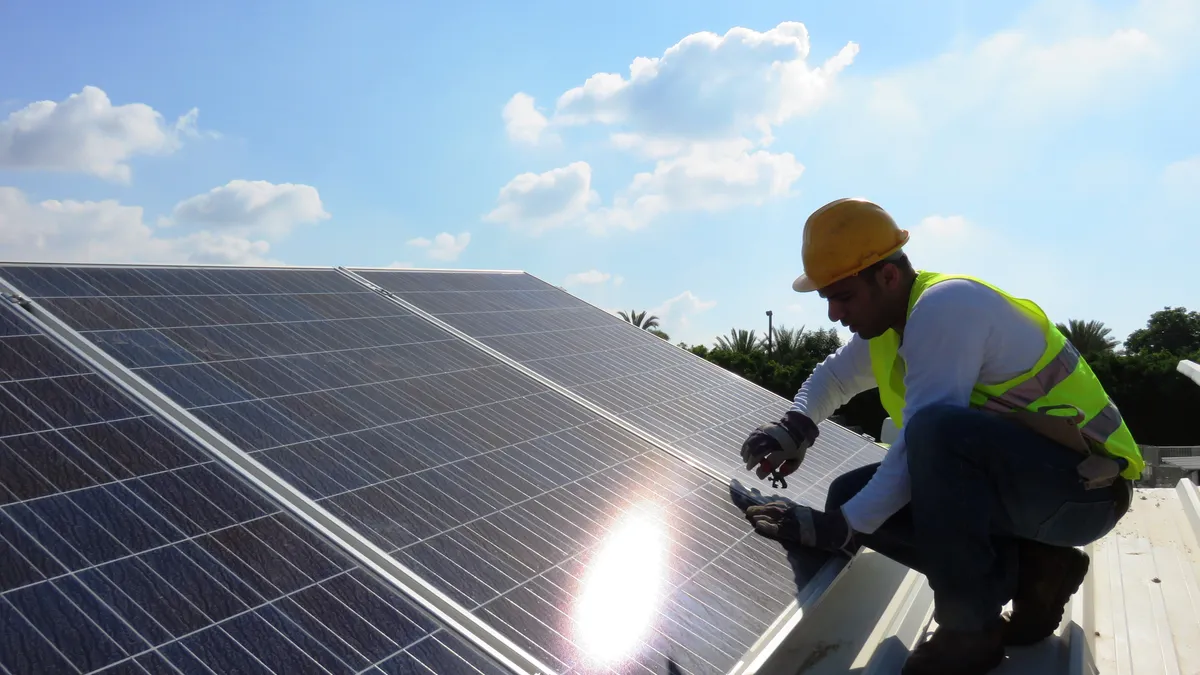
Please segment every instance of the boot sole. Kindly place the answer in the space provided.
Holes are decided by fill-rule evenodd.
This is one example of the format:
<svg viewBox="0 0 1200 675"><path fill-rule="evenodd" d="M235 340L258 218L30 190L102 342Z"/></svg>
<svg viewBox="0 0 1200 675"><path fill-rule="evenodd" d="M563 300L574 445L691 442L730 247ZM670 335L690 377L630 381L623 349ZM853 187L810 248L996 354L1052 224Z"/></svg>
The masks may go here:
<svg viewBox="0 0 1200 675"><path fill-rule="evenodd" d="M1057 587L1059 592L1052 598L1052 608L1063 608L1083 583L1090 566L1090 559L1086 554L1076 551L1071 560ZM1008 615L1004 632L1004 645L1008 647L1013 646L1017 647L1035 644L1045 639L1054 633L1061 621L1061 609L1058 619L1053 625L1039 631L1032 637L1020 635L1022 622L1020 618L1014 615ZM1016 617L1016 622L1011 621Z"/></svg>

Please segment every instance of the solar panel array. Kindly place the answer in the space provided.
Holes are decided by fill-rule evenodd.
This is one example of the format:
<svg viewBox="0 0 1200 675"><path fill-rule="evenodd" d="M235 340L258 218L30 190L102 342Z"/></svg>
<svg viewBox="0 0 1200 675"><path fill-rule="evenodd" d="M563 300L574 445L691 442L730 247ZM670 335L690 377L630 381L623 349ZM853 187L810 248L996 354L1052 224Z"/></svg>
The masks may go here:
<svg viewBox="0 0 1200 675"><path fill-rule="evenodd" d="M789 409L791 402L526 273L352 269L356 274L586 399L732 478L752 477L740 462L738 449L750 431L761 423L776 421ZM883 459L883 450L873 442L832 423L823 423L819 440L785 489L763 488L814 506L823 506L829 481L843 471Z"/></svg>
<svg viewBox="0 0 1200 675"><path fill-rule="evenodd" d="M435 673L504 672L205 452L37 330L13 305L3 301L0 312L0 669L7 674L99 672L113 673L286 672L293 673L414 672L424 666Z"/></svg>
<svg viewBox="0 0 1200 675"><path fill-rule="evenodd" d="M558 672L661 672L668 656L689 673L727 672L784 608L822 558L813 555L804 569L790 567L778 546L753 534L730 499L727 484L682 463L630 432L334 270L56 266L0 266L0 275L124 365L541 662ZM439 640L445 654L471 653L423 617L421 639ZM627 571L620 566L640 552L648 545L663 552L659 566ZM636 639L627 661L606 665L596 661L616 645ZM311 535L304 542L322 551L322 559L348 561ZM310 614L318 625L341 618L315 609ZM646 631L641 637L621 631L636 627L639 607ZM426 659L413 640L404 659ZM433 672L466 672L444 663ZM374 630L390 636L384 620ZM275 570L259 573L270 584ZM28 672L20 663L9 672Z"/></svg>

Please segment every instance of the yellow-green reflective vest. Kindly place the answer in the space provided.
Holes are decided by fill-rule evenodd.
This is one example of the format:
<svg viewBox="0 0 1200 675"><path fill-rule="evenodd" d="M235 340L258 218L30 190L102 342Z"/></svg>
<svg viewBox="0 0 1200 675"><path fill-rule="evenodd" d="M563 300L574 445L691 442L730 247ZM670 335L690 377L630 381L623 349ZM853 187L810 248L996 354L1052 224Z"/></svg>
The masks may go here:
<svg viewBox="0 0 1200 675"><path fill-rule="evenodd" d="M1002 412L1019 408L1036 411L1047 406L1072 405L1082 411L1081 430L1084 436L1109 455L1124 458L1128 464L1121 475L1130 480L1139 478L1145 466L1141 453L1120 413L1089 366L1074 347L1033 301L1014 297L988 283L970 276L920 272L911 290L908 307L909 315L922 293L933 285L951 279L965 279L982 284L996 291L1040 326L1046 338L1046 350L1032 369L1003 383L992 385L976 384L969 399L972 407ZM868 342L873 371L883 406L897 427L902 429L905 393L904 380L905 366L898 354L901 338L895 330L890 330Z"/></svg>

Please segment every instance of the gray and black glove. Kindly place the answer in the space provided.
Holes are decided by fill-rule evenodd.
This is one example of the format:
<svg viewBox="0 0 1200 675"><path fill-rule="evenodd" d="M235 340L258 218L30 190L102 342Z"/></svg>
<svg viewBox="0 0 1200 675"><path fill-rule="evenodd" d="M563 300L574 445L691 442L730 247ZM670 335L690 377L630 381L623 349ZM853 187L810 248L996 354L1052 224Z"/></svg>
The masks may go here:
<svg viewBox="0 0 1200 675"><path fill-rule="evenodd" d="M752 506L746 509L745 514L757 533L768 538L787 543L793 543L830 552L842 552L851 557L858 548L853 532L840 510L828 513L786 501L774 501L766 504Z"/></svg>
<svg viewBox="0 0 1200 675"><path fill-rule="evenodd" d="M748 436L741 448L741 458L747 470L757 467L756 474L760 480L770 475L777 479L781 479L795 471L800 465L808 448L812 446L819 435L819 431L815 423L804 414L790 410L779 422L761 425Z"/></svg>

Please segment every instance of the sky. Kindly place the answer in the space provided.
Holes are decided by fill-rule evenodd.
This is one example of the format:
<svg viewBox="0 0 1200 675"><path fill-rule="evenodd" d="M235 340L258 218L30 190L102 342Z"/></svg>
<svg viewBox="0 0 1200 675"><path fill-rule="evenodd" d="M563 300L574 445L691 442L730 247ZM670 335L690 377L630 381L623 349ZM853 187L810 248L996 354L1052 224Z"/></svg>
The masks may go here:
<svg viewBox="0 0 1200 675"><path fill-rule="evenodd" d="M857 195L880 203L910 235L909 254L918 268L975 275L1041 305L1055 321L1100 319L1122 340L1163 306L1200 307L1200 39L1200 0L1043 0L974 4L959 0L792 2L468 2L155 2L67 3L56 0L7 0L0 11L0 203L0 260L377 266L525 270L607 310L649 310L674 342L709 344L735 327L765 332L770 309L776 327L835 328L820 297L792 292L807 214L830 200Z"/></svg>

